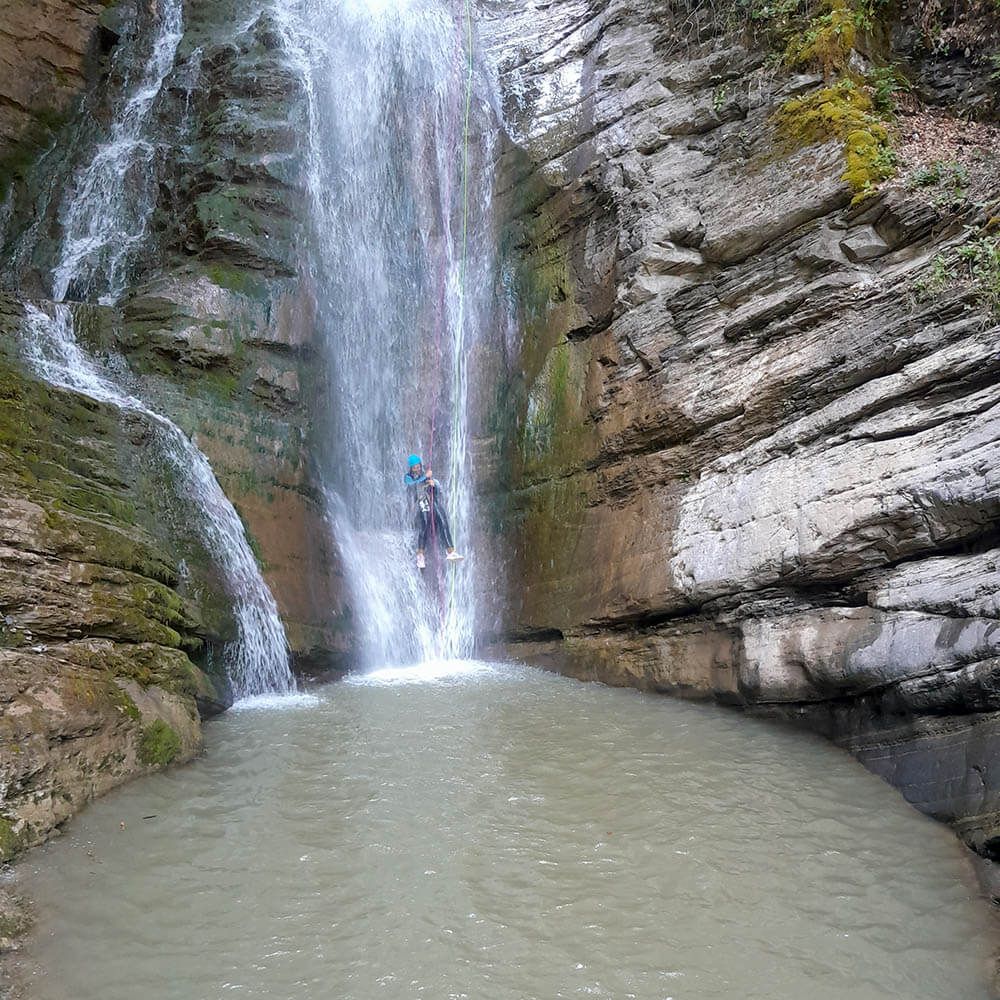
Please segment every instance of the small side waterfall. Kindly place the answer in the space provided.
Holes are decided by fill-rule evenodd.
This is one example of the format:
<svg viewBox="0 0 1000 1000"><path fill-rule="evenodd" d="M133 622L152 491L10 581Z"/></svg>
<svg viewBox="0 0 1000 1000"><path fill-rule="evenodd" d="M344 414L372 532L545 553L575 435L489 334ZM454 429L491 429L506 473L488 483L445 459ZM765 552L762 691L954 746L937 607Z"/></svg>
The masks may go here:
<svg viewBox="0 0 1000 1000"><path fill-rule="evenodd" d="M100 145L91 161L76 171L71 192L60 213L64 234L61 257L53 272L53 298L62 301L71 290L76 299L95 293L102 304L114 304L126 289L128 265L144 237L155 196L153 162L157 146L148 138L148 117L171 69L183 34L183 0L168 0L160 5L157 30L148 60L135 63L116 52L116 68L122 63L123 82L121 100L108 136Z"/></svg>
<svg viewBox="0 0 1000 1000"><path fill-rule="evenodd" d="M275 0L289 55L297 66L309 98L308 189L311 196L313 243L307 266L327 347L332 397L327 468L330 525L343 558L364 655L369 666L470 655L475 637L474 552L465 563L446 566L440 553L428 551L428 568L422 577L414 563L416 533L403 482L407 454L419 451L443 485L445 503L459 549L468 545L474 513L468 427L468 350L487 319L491 300L492 235L486 222L492 194L490 131L484 128L467 129L468 110L481 108L483 82L470 60L471 13L441 0Z"/></svg>
<svg viewBox="0 0 1000 1000"><path fill-rule="evenodd" d="M233 602L238 634L224 651L227 669L236 699L272 692L287 693L296 688L289 666L286 639L274 600L263 579L237 513L219 485L205 456L173 422L150 409L139 399L129 394L107 370L100 368L75 339L72 310L66 303L53 303L51 315L28 303L24 324L26 360L40 377L52 385L70 389L146 418L155 431L154 441L161 463L171 471L179 499L198 515L192 524L204 546L215 557Z"/></svg>
<svg viewBox="0 0 1000 1000"><path fill-rule="evenodd" d="M116 65L125 81L113 125L91 161L77 169L63 205L64 241L52 277L53 304L50 312L28 305L23 327L25 359L43 380L143 416L155 430L155 445L163 465L171 471L180 499L192 510L194 529L219 566L234 607L238 635L225 650L225 661L235 697L240 698L271 692L284 693L296 688L289 666L287 642L274 599L262 576L237 513L219 485L205 456L175 424L127 391L119 378L78 344L71 309L62 299L96 297L102 304L114 304L124 292L134 251L143 239L155 201L154 144L148 134L148 120L173 64L182 34L182 0L166 0L160 5L157 29L148 60L132 68L128 61L135 53L117 52Z"/></svg>

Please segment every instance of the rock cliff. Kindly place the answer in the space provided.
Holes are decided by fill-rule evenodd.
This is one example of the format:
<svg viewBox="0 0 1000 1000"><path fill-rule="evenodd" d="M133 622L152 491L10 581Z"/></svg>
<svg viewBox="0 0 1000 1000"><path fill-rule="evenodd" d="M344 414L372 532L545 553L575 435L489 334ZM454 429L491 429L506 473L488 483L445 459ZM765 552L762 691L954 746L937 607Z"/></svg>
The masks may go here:
<svg viewBox="0 0 1000 1000"><path fill-rule="evenodd" d="M37 3L28 3L23 0L5 0L0 6L0 172L0 184L5 194L12 181L23 180L30 163L51 140L53 134L65 121L88 76L113 42L115 32L100 26L107 5L103 2L80 0L41 0Z"/></svg>
<svg viewBox="0 0 1000 1000"><path fill-rule="evenodd" d="M510 593L492 609L516 654L578 676L707 698L800 721L840 742L987 856L1000 855L1000 780L990 765L1000 734L998 659L997 310L1000 300L994 16L985 0L956 6L859 4L652 4L635 0L487 1L479 21L499 81L506 138L499 167L503 298L513 305L508 338L473 366L497 380L478 413L487 544L503 550ZM46 303L63 226L61 200L110 119L117 47L147 35L157 4L7 1L0 39L0 181L5 192L0 330L0 783L0 858L40 840L84 802L129 776L196 752L200 715L228 702L218 654L235 627L213 559L194 536L144 419L40 382L22 361L24 310ZM351 652L350 617L313 472L328 393L312 329L310 283L298 255L303 94L274 22L258 3L188 4L174 67L151 115L149 212L123 294L113 305L73 304L77 337L93 352L116 359L136 393L195 439L243 518L279 605L299 666L342 664Z"/></svg>
<svg viewBox="0 0 1000 1000"><path fill-rule="evenodd" d="M222 608L186 597L156 497L163 484L147 460L149 429L139 421L122 422L117 410L67 392L53 390L25 376L7 350L22 313L16 301L0 300L0 400L0 611L0 778L4 791L0 824L0 860L40 841L84 803L137 771L190 757L200 745L197 703L210 712L222 704L227 692L190 658L208 668L203 657L207 636L221 628Z"/></svg>
<svg viewBox="0 0 1000 1000"><path fill-rule="evenodd" d="M114 59L120 45L145 45L158 13L156 3L31 3L9 0L0 36L0 170L5 194L0 314L0 861L44 838L87 801L137 773L192 756L200 746L200 715L219 711L232 700L219 653L236 628L217 561L199 540L148 419L41 381L24 361L26 310L46 309L65 222L65 196L106 133L122 68ZM309 319L308 283L300 279L296 248L297 117L303 113L302 96L273 24L256 4L189 4L175 63L146 123L152 149L149 213L123 296L113 305L73 304L76 337L87 350L116 362L134 393L196 440L240 515L280 607L296 665L309 670L338 666L349 648L348 622L320 500L309 475L315 400L322 400ZM136 200L146 195L142 180L127 176ZM70 287L68 299L94 300L86 289Z"/></svg>
<svg viewBox="0 0 1000 1000"><path fill-rule="evenodd" d="M923 811L951 823L979 853L1000 855L1000 781L993 766L1000 736L998 587L1000 416L998 177L997 86L989 58L998 23L984 5L969 4L949 23L926 24L926 5L904 4L901 10L830 3L811 11L751 4L713 6L578 0L559 4L496 5L484 28L502 90L509 144L502 164L505 266L517 293L522 343L505 376L518 412L501 428L482 428L506 449L514 488L493 501L505 505L500 540L512 550L508 647L518 656L582 677L718 701L799 721L843 744Z"/></svg>

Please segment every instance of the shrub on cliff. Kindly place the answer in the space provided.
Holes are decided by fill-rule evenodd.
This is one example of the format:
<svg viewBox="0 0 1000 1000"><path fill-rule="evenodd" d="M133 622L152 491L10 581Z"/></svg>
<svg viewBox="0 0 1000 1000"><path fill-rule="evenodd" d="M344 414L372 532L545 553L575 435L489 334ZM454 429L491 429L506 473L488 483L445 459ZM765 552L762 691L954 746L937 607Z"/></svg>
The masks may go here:
<svg viewBox="0 0 1000 1000"><path fill-rule="evenodd" d="M972 289L980 302L994 313L1000 313L1000 237L979 231L970 231L967 241L954 249L935 256L926 275L914 285L918 299L926 299L952 286L964 286Z"/></svg>

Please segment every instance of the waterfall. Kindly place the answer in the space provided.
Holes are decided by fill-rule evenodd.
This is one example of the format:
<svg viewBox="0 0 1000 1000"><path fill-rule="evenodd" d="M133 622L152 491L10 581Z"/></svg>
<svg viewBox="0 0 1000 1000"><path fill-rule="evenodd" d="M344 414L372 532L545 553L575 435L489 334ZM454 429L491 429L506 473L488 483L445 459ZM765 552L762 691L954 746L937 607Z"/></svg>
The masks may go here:
<svg viewBox="0 0 1000 1000"><path fill-rule="evenodd" d="M475 637L474 552L464 564L449 565L429 551L427 571L421 576L414 563L416 531L403 484L406 455L418 451L443 483L445 504L459 549L468 546L474 513L468 423L468 350L488 313L493 240L486 224L492 192L490 133L484 128L467 137L465 129L467 86L476 86L475 109L480 107L481 74L470 73L465 10L440 0L274 0L289 55L303 81L309 104L307 183L311 208L311 252L305 265L316 298L317 322L325 337L331 397L326 473L329 521L343 560L364 657L369 666L469 655ZM463 148L468 138L476 171L469 188L472 235L463 245Z"/></svg>
<svg viewBox="0 0 1000 1000"><path fill-rule="evenodd" d="M60 259L53 273L53 298L63 300L72 287L76 298L96 291L102 304L113 305L127 288L127 266L144 238L155 198L155 174L152 168L157 145L149 139L147 119L173 65L183 33L182 0L166 0L162 4L149 60L136 66L123 56L127 49L116 51L115 68L121 66L123 77L122 98L107 139L100 144L92 160L80 168L73 179L70 197L64 203L61 220L65 234Z"/></svg>
<svg viewBox="0 0 1000 1000"><path fill-rule="evenodd" d="M125 290L133 254L145 236L148 219L155 204L155 144L148 134L149 117L173 64L182 34L182 0L164 0L160 6L150 57L133 71L123 48L117 52L115 66L125 80L112 127L91 160L76 170L61 211L64 235L60 256L52 275L53 299L50 313L28 304L23 325L25 359L41 379L144 417L154 430L155 446L163 466L170 470L180 499L194 513L193 528L218 565L233 604L238 636L225 647L225 662L235 697L240 698L271 692L287 693L296 687L289 666L287 642L273 597L264 581L236 511L218 483L205 456L175 424L129 393L116 375L85 350L76 339L72 309L62 301L68 294L94 296L103 304L114 304Z"/></svg>

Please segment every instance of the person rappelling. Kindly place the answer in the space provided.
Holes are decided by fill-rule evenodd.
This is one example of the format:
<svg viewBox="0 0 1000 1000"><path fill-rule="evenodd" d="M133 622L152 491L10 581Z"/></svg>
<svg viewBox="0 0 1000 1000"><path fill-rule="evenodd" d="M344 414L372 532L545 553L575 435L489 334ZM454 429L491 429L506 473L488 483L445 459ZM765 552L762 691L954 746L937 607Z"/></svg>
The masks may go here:
<svg viewBox="0 0 1000 1000"><path fill-rule="evenodd" d="M404 477L404 483L415 507L418 537L416 559L416 567L421 570L426 568L425 554L429 537L439 539L446 552L446 561L453 562L465 559L455 549L447 516L442 506L440 484L434 477L431 469L424 469L421 457L415 454L408 457L408 470Z"/></svg>

